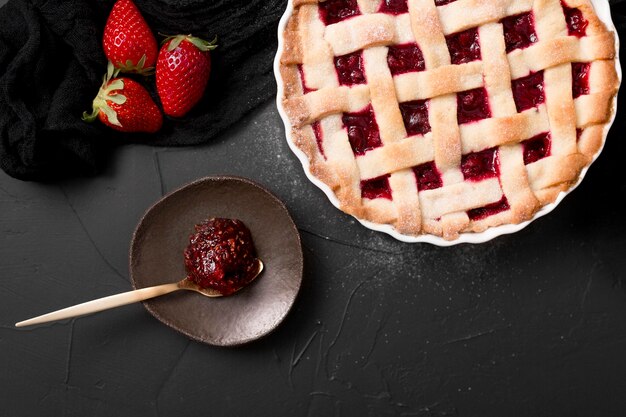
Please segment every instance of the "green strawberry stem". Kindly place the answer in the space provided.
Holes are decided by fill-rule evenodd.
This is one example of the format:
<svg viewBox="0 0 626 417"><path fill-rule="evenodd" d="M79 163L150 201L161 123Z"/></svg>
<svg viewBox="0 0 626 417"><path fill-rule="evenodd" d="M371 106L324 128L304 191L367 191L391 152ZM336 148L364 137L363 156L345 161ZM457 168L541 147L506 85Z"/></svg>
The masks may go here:
<svg viewBox="0 0 626 417"><path fill-rule="evenodd" d="M117 113L110 107L107 101L117 104L121 104L125 103L127 98L122 94L116 93L117 90L123 90L124 86L124 81L121 79L115 79L119 72L119 68L115 68L113 64L109 60L107 67L107 73L103 78L103 82L96 97L93 101L92 106L92 113L84 112L81 119L87 122L93 122L101 111L105 114L109 123L118 126L122 126L117 117Z"/></svg>
<svg viewBox="0 0 626 417"><path fill-rule="evenodd" d="M135 65L130 59L125 62L126 63L118 62L114 65L119 71L127 73L135 73L146 76L153 75L154 73L154 67L145 67L144 69L145 62L147 58L145 53Z"/></svg>
<svg viewBox="0 0 626 417"><path fill-rule="evenodd" d="M168 36L164 39L162 43L164 44L171 40L171 41L166 49L170 52L177 48L181 43L182 41L186 41L190 42L200 50L204 52L214 50L218 45L216 44L217 40L217 35L213 40L209 41L190 35L178 35Z"/></svg>

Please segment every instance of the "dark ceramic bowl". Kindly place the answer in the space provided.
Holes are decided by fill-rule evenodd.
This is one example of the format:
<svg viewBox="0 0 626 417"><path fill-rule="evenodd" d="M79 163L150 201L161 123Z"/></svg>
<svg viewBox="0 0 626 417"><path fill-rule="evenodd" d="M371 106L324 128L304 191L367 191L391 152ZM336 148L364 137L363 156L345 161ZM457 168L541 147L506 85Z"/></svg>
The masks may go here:
<svg viewBox="0 0 626 417"><path fill-rule="evenodd" d="M279 325L292 307L300 287L302 278L303 258L299 234L294 223L282 202L261 186L245 178L220 176L200 179L169 194L152 206L142 218L133 236L130 253L130 275L134 289L178 281L186 276L183 260L183 253L196 224L213 217L237 218L243 221L250 229L259 257L265 264L264 272L247 287L231 296L212 299L190 291L180 291L144 302L146 309L161 322L193 339L212 345L229 346L244 344L266 335Z"/></svg>

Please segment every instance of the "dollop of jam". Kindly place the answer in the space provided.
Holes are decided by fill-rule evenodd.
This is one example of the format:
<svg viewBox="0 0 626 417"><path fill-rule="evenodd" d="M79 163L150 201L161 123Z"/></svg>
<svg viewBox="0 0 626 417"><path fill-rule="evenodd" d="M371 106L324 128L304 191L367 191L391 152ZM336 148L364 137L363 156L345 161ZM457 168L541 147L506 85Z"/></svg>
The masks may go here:
<svg viewBox="0 0 626 417"><path fill-rule="evenodd" d="M216 290L225 296L233 293L249 283L255 278L257 270L256 252L249 229L238 219L213 218L196 225L194 234L190 236L188 245L184 252L184 261L189 279L202 287Z"/></svg>

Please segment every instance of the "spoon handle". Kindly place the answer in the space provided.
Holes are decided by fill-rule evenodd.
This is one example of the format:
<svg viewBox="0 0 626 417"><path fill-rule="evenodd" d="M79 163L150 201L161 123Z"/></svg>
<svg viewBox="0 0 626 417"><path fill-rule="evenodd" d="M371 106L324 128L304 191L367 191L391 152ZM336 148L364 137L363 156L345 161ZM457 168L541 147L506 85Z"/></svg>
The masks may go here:
<svg viewBox="0 0 626 417"><path fill-rule="evenodd" d="M38 316L15 324L16 327L20 327L65 319L97 312L108 309L141 301L170 293L179 289L178 283L170 283L126 292L97 299Z"/></svg>

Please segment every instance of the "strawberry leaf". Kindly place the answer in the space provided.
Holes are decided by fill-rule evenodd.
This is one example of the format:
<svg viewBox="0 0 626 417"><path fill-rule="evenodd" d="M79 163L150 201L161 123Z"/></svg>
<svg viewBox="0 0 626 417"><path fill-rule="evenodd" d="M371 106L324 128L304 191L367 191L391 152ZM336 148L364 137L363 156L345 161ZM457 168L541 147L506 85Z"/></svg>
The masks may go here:
<svg viewBox="0 0 626 417"><path fill-rule="evenodd" d="M167 48L168 52L170 52L177 48L180 44L185 38L185 35L178 35L173 37Z"/></svg>
<svg viewBox="0 0 626 417"><path fill-rule="evenodd" d="M121 93L124 88L124 81L121 79L110 79L118 75L119 69L114 68L110 60L107 69L107 73L104 77L103 83L99 90L97 95L92 104L92 113L83 112L82 120L89 122L93 122L100 112L104 113L109 123L118 126L122 126L118 119L117 114L110 106L108 102L121 105L127 101L127 97Z"/></svg>
<svg viewBox="0 0 626 417"><path fill-rule="evenodd" d="M100 110L104 113L107 118L108 122L112 124L117 126L122 127L122 126L118 119L117 114L116 112L107 105L108 106L101 107Z"/></svg>
<svg viewBox="0 0 626 417"><path fill-rule="evenodd" d="M211 41L207 41L203 39L195 37L190 36L185 39L190 42L199 49L204 52L212 50L218 47L217 46L216 44L215 44L217 40L217 36Z"/></svg>
<svg viewBox="0 0 626 417"><path fill-rule="evenodd" d="M190 35L177 35L173 36L169 36L164 39L163 44L165 44L169 41L167 48L168 52L175 50L183 41L187 41L191 43L195 46L201 51L206 52L217 48L216 42L217 40L217 35L213 40L209 41Z"/></svg>
<svg viewBox="0 0 626 417"><path fill-rule="evenodd" d="M154 67L144 67L147 57L144 53L136 65L133 61L129 59L124 63L118 61L115 67L115 71L112 75L112 77L116 77L120 72L127 73L135 73L146 76L154 74Z"/></svg>

